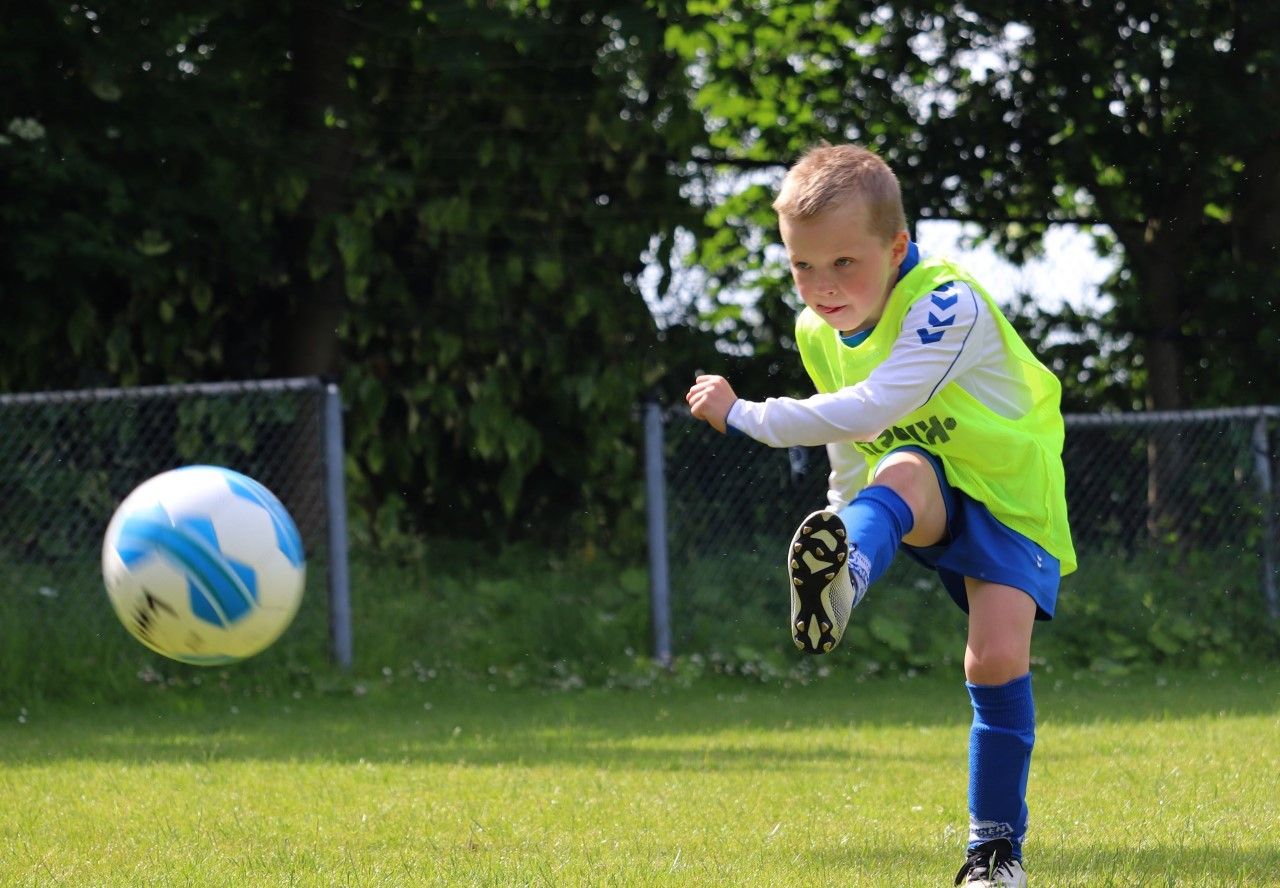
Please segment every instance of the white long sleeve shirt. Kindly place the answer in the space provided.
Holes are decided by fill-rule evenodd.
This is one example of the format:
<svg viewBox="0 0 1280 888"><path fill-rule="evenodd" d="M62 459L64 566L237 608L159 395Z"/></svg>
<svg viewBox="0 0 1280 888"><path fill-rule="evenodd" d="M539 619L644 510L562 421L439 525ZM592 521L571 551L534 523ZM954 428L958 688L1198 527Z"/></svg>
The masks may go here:
<svg viewBox="0 0 1280 888"><path fill-rule="evenodd" d="M946 298L957 296L953 321L945 327L937 326L937 306L928 298L917 300L908 311L888 357L862 382L831 393L817 394L806 399L772 398L759 402L738 399L727 416L727 425L763 443L775 447L827 445L831 466L828 501L831 508L842 508L866 482L866 458L851 442L872 441L897 420L920 407L946 385L954 383L998 415L1013 418L1023 415L1029 407L1025 393L1007 369L1007 354L995 318L986 301L960 280L947 286Z"/></svg>

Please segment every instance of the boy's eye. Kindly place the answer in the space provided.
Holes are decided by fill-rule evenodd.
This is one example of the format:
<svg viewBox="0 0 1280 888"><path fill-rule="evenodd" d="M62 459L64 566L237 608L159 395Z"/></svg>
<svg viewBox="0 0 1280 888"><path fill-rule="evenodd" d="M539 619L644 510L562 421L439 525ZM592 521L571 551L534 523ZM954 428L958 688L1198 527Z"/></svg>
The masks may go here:
<svg viewBox="0 0 1280 888"><path fill-rule="evenodd" d="M809 263L800 261L793 262L794 267L800 270L808 270L810 266L809 267Z"/></svg>
<svg viewBox="0 0 1280 888"><path fill-rule="evenodd" d="M843 257L836 260L835 266L840 267L844 267L852 264L853 260L847 257Z"/></svg>

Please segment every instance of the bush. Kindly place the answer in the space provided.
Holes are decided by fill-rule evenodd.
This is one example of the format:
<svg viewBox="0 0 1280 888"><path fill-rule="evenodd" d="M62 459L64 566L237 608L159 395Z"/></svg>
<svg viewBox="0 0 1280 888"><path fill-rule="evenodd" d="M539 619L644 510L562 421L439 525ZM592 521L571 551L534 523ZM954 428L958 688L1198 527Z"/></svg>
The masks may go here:
<svg viewBox="0 0 1280 888"><path fill-rule="evenodd" d="M440 541L392 555L355 554L352 565L355 674L343 674L326 661L324 592L314 583L297 622L276 645L247 662L223 669L204 669L167 661L137 644L119 625L102 590L56 587L53 576L0 577L8 591L0 600L0 700L75 699L109 702L134 698L158 689L211 685L231 693L343 692L407 678L566 688L644 683L660 674L647 656L651 648L648 573L637 565L599 558L561 558L531 545L509 546L500 555L467 542ZM965 620L934 576L901 558L858 610L841 646L830 657L806 658L795 652L786 629L785 571L761 549L708 563L673 565L673 624L678 679L715 671L762 681L806 680L837 669L871 676L958 667L964 652ZM1056 620L1038 626L1033 650L1039 667L1117 673L1145 665L1214 666L1241 659L1275 659L1280 652L1276 626L1265 618L1254 561L1229 552L1195 552L1177 558L1153 555L1130 559L1094 556L1064 582Z"/></svg>
<svg viewBox="0 0 1280 888"><path fill-rule="evenodd" d="M1260 590L1257 560L1229 550L1216 552L1158 553L1125 557L1103 554L1083 557L1081 569L1064 579L1055 620L1038 624L1032 650L1036 660L1065 668L1117 672L1136 665L1173 663L1209 666L1243 658L1273 658L1280 654L1280 627L1268 619ZM673 606L678 652L695 652L724 659L791 658L795 654L786 630L787 604L784 569L776 557L760 556L759 549L717 559L714 565L681 565L673 568ZM873 588L851 622L844 641L830 659L833 664L853 662L868 672L920 670L962 662L965 638L965 615L953 605L937 577L902 556Z"/></svg>

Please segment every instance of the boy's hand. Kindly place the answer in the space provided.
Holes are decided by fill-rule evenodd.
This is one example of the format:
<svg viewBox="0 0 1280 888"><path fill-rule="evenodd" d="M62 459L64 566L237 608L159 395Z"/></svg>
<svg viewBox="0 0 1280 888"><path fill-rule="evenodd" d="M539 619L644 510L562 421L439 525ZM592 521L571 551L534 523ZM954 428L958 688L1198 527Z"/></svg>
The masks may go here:
<svg viewBox="0 0 1280 888"><path fill-rule="evenodd" d="M712 375L699 375L685 397L694 418L706 421L719 432L725 433L727 416L737 397L727 380L720 376Z"/></svg>

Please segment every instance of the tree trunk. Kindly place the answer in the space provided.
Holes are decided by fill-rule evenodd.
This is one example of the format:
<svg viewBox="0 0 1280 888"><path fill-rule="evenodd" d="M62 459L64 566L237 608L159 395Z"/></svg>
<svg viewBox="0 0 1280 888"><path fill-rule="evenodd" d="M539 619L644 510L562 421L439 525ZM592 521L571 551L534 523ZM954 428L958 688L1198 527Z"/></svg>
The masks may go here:
<svg viewBox="0 0 1280 888"><path fill-rule="evenodd" d="M1243 165L1237 187L1232 215L1233 239L1235 243L1235 261L1249 270L1256 270L1263 280L1273 280L1280 260L1280 138L1277 134L1280 118L1277 109L1280 98L1280 63L1276 59L1274 48L1280 41L1280 7L1269 0L1243 0L1236 4L1234 71L1237 99L1261 110L1262 114L1254 119L1250 128L1239 135L1245 146L1241 152ZM1269 299L1273 291L1268 289L1265 294Z"/></svg>
<svg viewBox="0 0 1280 888"><path fill-rule="evenodd" d="M307 194L290 228L288 239L291 284L294 289L290 315L280 330L277 371L283 375L336 377L340 368L338 330L346 305L343 266L333 239L332 222L347 207L347 182L352 156L346 110L351 106L345 80L350 26L344 21L341 0L294 0L290 24L293 68L288 88L288 124L298 166L310 173ZM322 238L327 268L318 278L312 278L311 259L317 238Z"/></svg>
<svg viewBox="0 0 1280 888"><path fill-rule="evenodd" d="M1170 223L1160 219L1149 219L1143 230L1139 255L1132 257L1147 308L1146 341L1143 357L1146 370L1145 400L1148 411L1171 411L1183 409L1186 405L1183 387L1185 362L1182 340L1183 272L1180 264L1186 255L1186 233L1191 227L1185 219ZM1150 428L1147 449L1147 530L1153 540L1179 534L1185 529L1178 505L1183 499L1180 493L1189 470L1187 451L1177 425L1164 423Z"/></svg>
<svg viewBox="0 0 1280 888"><path fill-rule="evenodd" d="M286 93L288 104L286 115L292 163L308 173L307 192L294 218L287 224L285 236L290 289L286 312L277 319L273 371L279 376L337 378L341 369L338 329L346 309L345 274L334 236L334 222L348 207L347 181L353 155L346 113L351 106L346 80L350 24L344 21L342 0L293 0L290 24L290 43L293 66ZM314 424L299 423L294 441L283 443L289 454L287 488L324 503L323 437L317 439ZM298 519L310 557L327 550L327 522ZM324 271L316 277L311 270L316 255L323 259ZM310 406L321 420L322 397ZM300 514L320 516L312 508Z"/></svg>
<svg viewBox="0 0 1280 888"><path fill-rule="evenodd" d="M1272 273L1280 264L1280 138L1272 137L1262 144L1245 159L1238 192L1238 202L1233 215L1233 227L1236 246L1236 261Z"/></svg>

